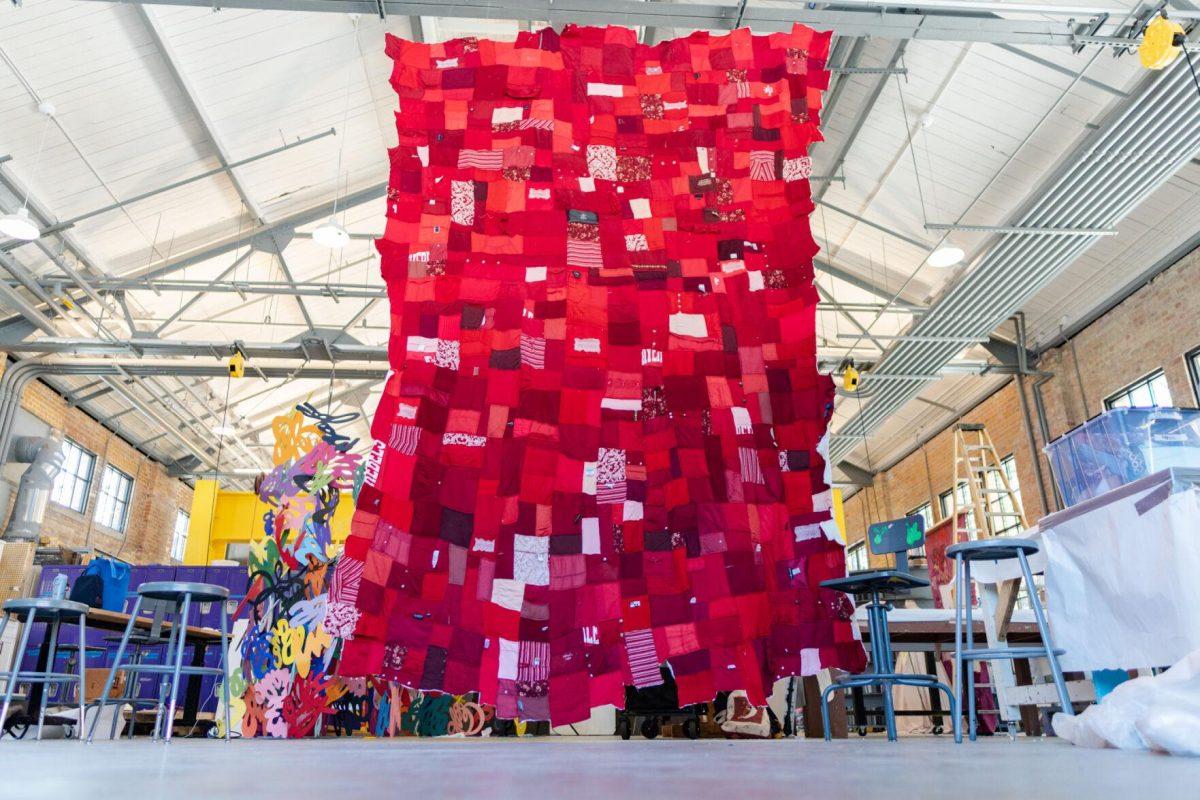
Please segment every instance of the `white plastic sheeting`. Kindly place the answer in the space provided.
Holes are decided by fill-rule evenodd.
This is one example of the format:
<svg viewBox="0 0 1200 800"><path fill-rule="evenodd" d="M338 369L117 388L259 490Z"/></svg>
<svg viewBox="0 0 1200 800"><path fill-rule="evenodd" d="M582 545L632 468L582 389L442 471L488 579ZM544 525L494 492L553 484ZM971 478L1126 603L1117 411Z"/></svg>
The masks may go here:
<svg viewBox="0 0 1200 800"><path fill-rule="evenodd" d="M1098 704L1073 717L1059 713L1053 717L1053 726L1056 734L1078 746L1129 749L1146 749L1178 755L1200 756L1200 650L1197 650L1160 675L1143 677L1120 684Z"/></svg>

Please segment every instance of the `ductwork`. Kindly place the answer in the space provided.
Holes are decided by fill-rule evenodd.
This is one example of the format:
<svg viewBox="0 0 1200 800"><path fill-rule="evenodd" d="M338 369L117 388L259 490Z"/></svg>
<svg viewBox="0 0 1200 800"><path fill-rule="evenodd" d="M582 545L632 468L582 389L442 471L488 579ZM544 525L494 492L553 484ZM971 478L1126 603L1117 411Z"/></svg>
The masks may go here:
<svg viewBox="0 0 1200 800"><path fill-rule="evenodd" d="M62 433L55 431L48 437L20 437L14 441L10 461L30 464L21 477L12 512L5 530L0 539L11 541L38 541L47 503L56 477L61 469L64 456L62 452Z"/></svg>
<svg viewBox="0 0 1200 800"><path fill-rule="evenodd" d="M1174 65L1150 80L1148 87L1134 95L1097 130L1075 158L1067 162L1035 202L1013 221L1020 227L1111 229L1200 151L1200 105L1186 59L1178 59ZM985 338L1099 239L1093 236L1006 235L913 326L910 334L921 339L897 341L871 373L863 374L863 386L871 385L871 375L933 375L958 354L967 338ZM843 426L831 444L831 459L836 463L846 458L865 437L912 399L928 384L921 382L880 380L871 402ZM927 337L957 337L959 343L933 340Z"/></svg>

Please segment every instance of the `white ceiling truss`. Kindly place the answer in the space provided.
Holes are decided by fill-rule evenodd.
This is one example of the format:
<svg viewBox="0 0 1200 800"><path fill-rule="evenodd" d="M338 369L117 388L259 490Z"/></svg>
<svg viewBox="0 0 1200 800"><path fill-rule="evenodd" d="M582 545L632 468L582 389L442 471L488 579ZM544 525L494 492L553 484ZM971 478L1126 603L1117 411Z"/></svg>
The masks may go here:
<svg viewBox="0 0 1200 800"><path fill-rule="evenodd" d="M996 358L993 336L1013 340L1012 315L1024 311L1030 349L1056 339L1173 255L1195 245L1199 103L1181 61L1159 75L1142 72L1128 44L1161 4L929 1L914 10L860 0L818 4L773 0L725 4L628 0L485 0L413 3L370 0L222 0L167 0L153 5L85 0L27 0L0 12L0 213L27 205L45 233L35 244L0 243L0 349L45 368L40 376L149 455L184 472L251 472L268 464L271 416L307 398L338 411L371 412L379 395L389 320L371 239L380 231L394 103L381 34L435 41L465 35L505 38L544 24L624 22L652 43L700 29L725 31L739 21L762 33L801 23L836 31L823 122L826 141L815 147L813 230L818 240L819 355L831 371L847 356L871 366L858 396L838 398L833 455L870 472L886 466L1008 379L1014 368ZM332 214L354 235L346 250L333 254L311 241L312 228ZM950 271L931 268L924 259L943 242L965 249L966 261ZM250 354L248 377L231 383L218 375L235 342ZM1200 14L1173 2L1170 13L1190 29ZM212 431L224 421L240 431L222 443ZM36 111L42 99L58 107L50 123ZM369 437L361 422L350 435Z"/></svg>

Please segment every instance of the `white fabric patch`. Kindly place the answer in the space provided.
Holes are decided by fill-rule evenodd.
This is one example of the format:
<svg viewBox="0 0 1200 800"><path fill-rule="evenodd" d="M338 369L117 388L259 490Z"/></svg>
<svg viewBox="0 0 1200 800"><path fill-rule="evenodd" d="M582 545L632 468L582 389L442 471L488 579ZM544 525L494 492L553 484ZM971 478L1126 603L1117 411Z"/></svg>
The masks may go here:
<svg viewBox="0 0 1200 800"><path fill-rule="evenodd" d="M466 226L472 226L474 222L475 199L473 182L452 180L451 185L451 218L454 223Z"/></svg>
<svg viewBox="0 0 1200 800"><path fill-rule="evenodd" d="M588 176L578 178L579 185L581 192L595 192L595 178Z"/></svg>
<svg viewBox="0 0 1200 800"><path fill-rule="evenodd" d="M762 291L765 287L764 277L761 271L748 271L749 285L749 289L752 291Z"/></svg>
<svg viewBox="0 0 1200 800"><path fill-rule="evenodd" d="M601 353L601 346L599 338L574 338L574 350L578 352Z"/></svg>
<svg viewBox="0 0 1200 800"><path fill-rule="evenodd" d="M459 61L457 57L452 58L436 60L435 63L436 68L441 69L451 68L459 66Z"/></svg>
<svg viewBox="0 0 1200 800"><path fill-rule="evenodd" d="M419 160L423 167L429 167L429 147L427 146L418 146L416 150Z"/></svg>
<svg viewBox="0 0 1200 800"><path fill-rule="evenodd" d="M653 364L663 364L663 353L659 350L651 348L643 348L641 352L641 363L643 366Z"/></svg>
<svg viewBox="0 0 1200 800"><path fill-rule="evenodd" d="M649 199L643 198L636 198L629 201L631 212L634 219L646 219L651 217L651 209Z"/></svg>
<svg viewBox="0 0 1200 800"><path fill-rule="evenodd" d="M751 434L753 431L750 413L747 408L739 406L733 406L731 409L736 434Z"/></svg>
<svg viewBox="0 0 1200 800"><path fill-rule="evenodd" d="M434 338L415 336L409 336L407 343L407 351L413 353L427 353L431 354L437 352L438 340Z"/></svg>
<svg viewBox="0 0 1200 800"><path fill-rule="evenodd" d="M485 436L481 436L462 433L445 432L443 435L442 445L455 445L471 447L482 447L486 445L487 439Z"/></svg>
<svg viewBox="0 0 1200 800"><path fill-rule="evenodd" d="M595 495L597 490L597 482L598 466L597 462L584 462L583 476L582 493L590 495Z"/></svg>
<svg viewBox="0 0 1200 800"><path fill-rule="evenodd" d="M587 554L600 554L599 522L598 518L586 518L582 520L581 530L582 534L582 553Z"/></svg>
<svg viewBox="0 0 1200 800"><path fill-rule="evenodd" d="M520 611L523 605L524 593L524 584L516 580L504 579L494 579L492 586L491 602L509 610Z"/></svg>
<svg viewBox="0 0 1200 800"><path fill-rule="evenodd" d="M706 337L708 332L705 318L703 314L690 314L681 312L670 315L669 320L669 331L677 335L698 338Z"/></svg>
<svg viewBox="0 0 1200 800"><path fill-rule="evenodd" d="M451 340L444 340L438 339L435 354L432 359L435 364L440 367L457 370L460 365L460 342Z"/></svg>
<svg viewBox="0 0 1200 800"><path fill-rule="evenodd" d="M525 278L526 282L535 282L547 280L547 268L543 266L541 267L527 267Z"/></svg>
<svg viewBox="0 0 1200 800"><path fill-rule="evenodd" d="M513 570L514 578L528 584L542 586L548 585L550 580L548 555L549 545L549 537L514 535Z"/></svg>
<svg viewBox="0 0 1200 800"><path fill-rule="evenodd" d="M642 407L642 402L637 399L613 398L604 397L601 401L601 408L625 411L640 411Z"/></svg>
<svg viewBox="0 0 1200 800"><path fill-rule="evenodd" d="M403 403L399 403L397 406L397 415L402 418L411 420L416 418L418 410L418 407L414 405Z"/></svg>
<svg viewBox="0 0 1200 800"><path fill-rule="evenodd" d="M740 260L724 260L719 263L723 273L734 273L742 271L745 269L745 262L739 259Z"/></svg>
<svg viewBox="0 0 1200 800"><path fill-rule="evenodd" d="M499 659L497 677L503 680L516 680L518 667L519 643L515 641L499 638Z"/></svg>
<svg viewBox="0 0 1200 800"><path fill-rule="evenodd" d="M664 102L663 106L664 110L679 110L686 109L687 105L686 101L682 101L678 102Z"/></svg>
<svg viewBox="0 0 1200 800"><path fill-rule="evenodd" d="M706 174L710 171L709 166L708 151L708 147L696 147L698 165L702 174Z"/></svg>
<svg viewBox="0 0 1200 800"><path fill-rule="evenodd" d="M806 676L816 675L821 670L820 653L819 649L815 648L802 648L800 653L801 659L801 675Z"/></svg>
<svg viewBox="0 0 1200 800"><path fill-rule="evenodd" d="M495 553L495 540L477 539L473 542L472 549L473 551L478 552Z"/></svg>
<svg viewBox="0 0 1200 800"><path fill-rule="evenodd" d="M594 178L613 181L617 181L617 155L614 147L606 145L587 145L586 156L589 173Z"/></svg>
<svg viewBox="0 0 1200 800"><path fill-rule="evenodd" d="M551 199L551 190L547 188L543 188L539 189L535 188L530 188L528 194L528 199L547 200Z"/></svg>
<svg viewBox="0 0 1200 800"><path fill-rule="evenodd" d="M493 109L492 120L493 125L503 124L520 121L524 115L524 108L520 107L502 107Z"/></svg>
<svg viewBox="0 0 1200 800"><path fill-rule="evenodd" d="M815 512L832 511L832 491L829 489L826 490L813 496L813 508Z"/></svg>
<svg viewBox="0 0 1200 800"><path fill-rule="evenodd" d="M827 539L831 541L839 542L843 541L840 529L834 519L828 519L820 523L820 529Z"/></svg>
<svg viewBox="0 0 1200 800"><path fill-rule="evenodd" d="M821 526L817 524L806 524L804 525L799 525L794 528L795 541L800 542L820 538L822 534Z"/></svg>
<svg viewBox="0 0 1200 800"><path fill-rule="evenodd" d="M624 86L619 84L595 83L589 82L587 85L587 94L591 96L623 97Z"/></svg>
<svg viewBox="0 0 1200 800"><path fill-rule="evenodd" d="M630 234L625 236L625 242L627 251L631 252L648 251L648 243L645 235L640 233Z"/></svg>
<svg viewBox="0 0 1200 800"><path fill-rule="evenodd" d="M643 506L641 502L627 500L623 505L623 521L634 521L643 519Z"/></svg>
<svg viewBox="0 0 1200 800"><path fill-rule="evenodd" d="M812 167L812 161L810 157L806 156L784 159L783 164L782 177L785 182L792 182L806 179L810 176Z"/></svg>

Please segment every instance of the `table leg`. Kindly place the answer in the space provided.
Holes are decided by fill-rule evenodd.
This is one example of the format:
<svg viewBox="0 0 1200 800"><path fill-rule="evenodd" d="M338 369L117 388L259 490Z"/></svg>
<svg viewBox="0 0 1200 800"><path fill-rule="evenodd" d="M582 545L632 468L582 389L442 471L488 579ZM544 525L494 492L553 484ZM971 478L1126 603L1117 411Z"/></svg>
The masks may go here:
<svg viewBox="0 0 1200 800"><path fill-rule="evenodd" d="M1039 736L1043 735L1040 717L1037 705L1023 705L1019 707L1023 730L1027 736ZM1019 685L1032 685L1032 678L1029 659L1015 659L1013 663L1014 673Z"/></svg>
<svg viewBox="0 0 1200 800"><path fill-rule="evenodd" d="M196 724L201 698L203 675L191 674L188 678L185 694L181 725L190 728ZM196 667L204 667L205 661L207 642L200 640L193 642L193 652L189 666Z"/></svg>
<svg viewBox="0 0 1200 800"><path fill-rule="evenodd" d="M931 721L934 726L944 726L944 721L942 715L942 700L940 692L934 689L930 691L930 699ZM924 652L926 672L937 678L937 661L933 652Z"/></svg>

